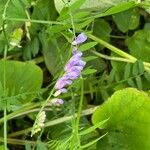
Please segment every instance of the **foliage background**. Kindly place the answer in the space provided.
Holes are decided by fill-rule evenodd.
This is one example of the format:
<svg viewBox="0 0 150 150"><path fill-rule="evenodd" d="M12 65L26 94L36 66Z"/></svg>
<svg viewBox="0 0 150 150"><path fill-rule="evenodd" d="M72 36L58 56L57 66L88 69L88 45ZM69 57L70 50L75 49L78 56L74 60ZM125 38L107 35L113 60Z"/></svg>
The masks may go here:
<svg viewBox="0 0 150 150"><path fill-rule="evenodd" d="M40 0L0 0L0 66L0 108L1 112L0 125L0 150L6 149L6 147L11 150L17 149L19 150L24 149L29 150L34 149L41 150L54 149L58 150L67 149L74 150L78 149L99 150L150 150L149 137L149 126L150 122L149 118L150 110L149 98L150 82L150 0L87 0ZM84 59L87 63L85 68L82 73L82 77L75 81L67 93L60 96L65 102L63 106L51 106L47 104L44 109L47 115L45 127L40 133L31 137L31 130L37 114L51 92L56 81L62 72L64 66L71 55L71 43L75 35L84 32L88 37L88 41L77 48L84 53Z"/></svg>

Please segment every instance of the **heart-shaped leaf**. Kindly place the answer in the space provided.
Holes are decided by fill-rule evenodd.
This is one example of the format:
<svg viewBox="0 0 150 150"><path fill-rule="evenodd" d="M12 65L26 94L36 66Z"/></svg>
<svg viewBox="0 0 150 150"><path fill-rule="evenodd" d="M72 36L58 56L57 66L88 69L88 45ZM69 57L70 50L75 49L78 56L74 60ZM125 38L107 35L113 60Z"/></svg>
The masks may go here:
<svg viewBox="0 0 150 150"><path fill-rule="evenodd" d="M0 96L4 95L3 94L4 83L5 81L5 88L7 92L7 96L6 93L4 96L8 98L12 99L12 96L23 95L24 97L22 103L25 103L32 100L33 98L33 94L34 96L36 92L40 90L42 83L43 78L42 71L39 67L35 65L30 63L26 63L15 61L5 61L1 60L0 63L0 75L1 73L0 79L1 87L0 92ZM26 97L25 95L26 92Z"/></svg>
<svg viewBox="0 0 150 150"><path fill-rule="evenodd" d="M108 118L110 119L104 124L102 128L108 132L108 133L103 139L99 141L98 145L98 149L103 150L140 150L144 149L145 150L149 150L150 148L150 142L149 144L150 136L150 104L150 97L145 93L132 88L129 88L115 92L113 96L109 99L101 106L98 108L94 114L92 119L94 124L96 124Z"/></svg>

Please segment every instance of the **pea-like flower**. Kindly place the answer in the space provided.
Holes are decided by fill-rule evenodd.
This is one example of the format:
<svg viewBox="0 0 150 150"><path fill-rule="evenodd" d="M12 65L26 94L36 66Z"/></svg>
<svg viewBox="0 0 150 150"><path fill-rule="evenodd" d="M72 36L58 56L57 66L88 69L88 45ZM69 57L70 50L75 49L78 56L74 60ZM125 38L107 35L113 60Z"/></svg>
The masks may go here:
<svg viewBox="0 0 150 150"><path fill-rule="evenodd" d="M86 63L82 59L82 52L78 51L77 48L78 47L73 47L72 53L73 53L72 57L70 58L68 62L65 66L64 69L65 72L62 77L58 79L56 83L54 89L55 87L56 91L54 94L55 98L56 97L62 93L66 93L67 91L67 87L72 84L73 80L77 79L80 76L81 72L83 69ZM76 45L84 42L87 40L87 36L83 33L82 33L78 35L76 39L72 42L72 45Z"/></svg>
<svg viewBox="0 0 150 150"><path fill-rule="evenodd" d="M65 103L64 102L63 100L58 98L55 98L50 101L50 105L55 106L59 106Z"/></svg>
<svg viewBox="0 0 150 150"><path fill-rule="evenodd" d="M46 117L45 111L42 111L42 113L41 111L37 117L36 123L33 128L32 131L32 132L31 136L40 131L41 131L41 130L44 126L44 124Z"/></svg>
<svg viewBox="0 0 150 150"><path fill-rule="evenodd" d="M77 45L82 43L86 41L87 40L87 36L83 33L82 33L78 35L76 39L72 42L72 45Z"/></svg>
<svg viewBox="0 0 150 150"><path fill-rule="evenodd" d="M64 70L65 72L62 77L58 79L54 87L56 91L54 94L55 97L59 96L62 93L66 93L67 91L67 87L72 84L73 80L77 79L80 75L86 63L82 59L82 52L78 51L76 46L86 41L87 40L87 36L83 33L82 33L77 36L77 37L72 43L73 47L74 45L72 52L73 55L72 56L69 60L67 64L65 65ZM37 119L32 131L31 136L40 131L44 126L44 124L46 117L45 111L41 111L37 117ZM55 106L59 106L63 104L64 102L63 100L58 98L55 98L50 101L50 105Z"/></svg>

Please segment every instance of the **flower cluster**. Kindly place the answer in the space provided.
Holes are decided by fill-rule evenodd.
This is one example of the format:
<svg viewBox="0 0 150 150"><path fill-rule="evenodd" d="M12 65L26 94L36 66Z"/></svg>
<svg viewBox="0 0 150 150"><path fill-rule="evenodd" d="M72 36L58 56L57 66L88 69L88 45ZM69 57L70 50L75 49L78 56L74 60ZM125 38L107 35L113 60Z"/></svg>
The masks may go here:
<svg viewBox="0 0 150 150"><path fill-rule="evenodd" d="M40 129L44 127L44 124L46 117L45 111L42 111L42 113L41 111L37 117L36 124L35 124L33 129L32 132L31 136L40 131L42 130Z"/></svg>
<svg viewBox="0 0 150 150"><path fill-rule="evenodd" d="M66 93L67 91L67 87L72 84L73 80L77 79L80 75L86 63L82 60L82 52L78 51L77 49L77 45L86 41L87 40L87 36L83 33L82 33L77 36L77 37L72 43L73 48L72 52L72 56L66 65L65 64L64 70L65 72L62 77L58 79L56 83L54 89L55 87L56 92L54 94L55 98L51 100L50 100L49 104L52 106L59 106L63 104L65 102L61 99L55 97L59 96L62 93ZM31 136L40 131L41 131L41 128L43 128L46 117L45 111L41 111L43 112L40 112L34 125L32 131Z"/></svg>
<svg viewBox="0 0 150 150"><path fill-rule="evenodd" d="M52 106L59 106L63 104L65 102L61 99L57 98L52 98L54 99L50 100L49 105Z"/></svg>
<svg viewBox="0 0 150 150"><path fill-rule="evenodd" d="M65 72L63 76L57 80L56 84L55 85L56 92L54 94L55 98L56 97L62 93L66 93L67 91L67 87L72 84L72 81L76 79L80 76L81 72L83 69L86 63L82 60L82 52L78 51L76 46L81 43L85 42L87 40L87 36L83 33L82 33L78 35L76 39L72 42L73 47L74 46L72 51L73 55L72 56L66 65L65 64L64 70Z"/></svg>

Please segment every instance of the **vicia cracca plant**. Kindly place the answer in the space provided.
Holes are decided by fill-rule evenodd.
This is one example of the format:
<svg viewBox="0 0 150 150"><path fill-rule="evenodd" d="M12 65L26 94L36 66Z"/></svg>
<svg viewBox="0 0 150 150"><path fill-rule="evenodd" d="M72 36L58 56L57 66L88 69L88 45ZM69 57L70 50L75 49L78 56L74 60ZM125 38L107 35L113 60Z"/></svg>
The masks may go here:
<svg viewBox="0 0 150 150"><path fill-rule="evenodd" d="M77 49L77 45L82 43L86 41L87 40L87 36L83 33L82 33L78 35L76 39L72 42L73 49L72 50L72 54L73 54L71 58L69 60L67 64L65 65L64 70L65 72L62 77L58 79L55 85L55 88L56 92L54 94L55 97L59 96L62 93L66 93L67 91L67 87L72 84L73 80L77 79L80 76L81 72L83 69L86 63L82 59L82 52L78 51Z"/></svg>
<svg viewBox="0 0 150 150"><path fill-rule="evenodd" d="M63 104L65 102L62 99L58 98L57 98L60 94L68 92L67 91L68 86L72 84L73 81L80 77L82 71L86 63L86 62L82 60L82 52L78 51L77 46L82 43L86 41L87 40L87 36L83 33L82 33L78 35L72 43L72 56L69 60L67 64L65 65L64 69L64 73L56 82L55 87L54 85L55 92L54 94L55 98L51 99L53 100L48 101L51 106L59 106ZM45 111L41 110L37 116L37 117L32 130L31 136L40 131L41 131L41 128L43 128L46 117Z"/></svg>

